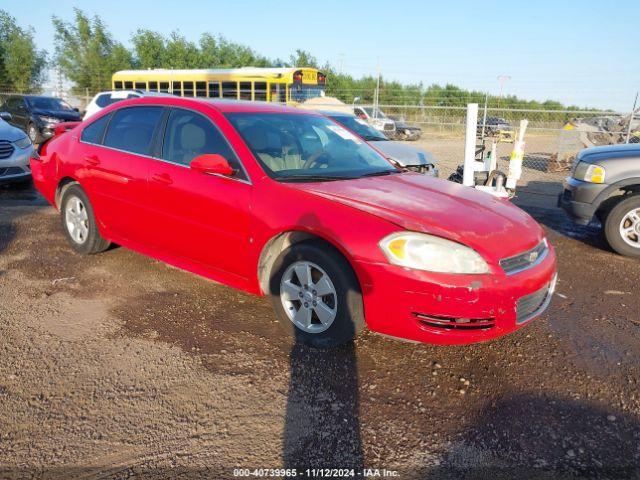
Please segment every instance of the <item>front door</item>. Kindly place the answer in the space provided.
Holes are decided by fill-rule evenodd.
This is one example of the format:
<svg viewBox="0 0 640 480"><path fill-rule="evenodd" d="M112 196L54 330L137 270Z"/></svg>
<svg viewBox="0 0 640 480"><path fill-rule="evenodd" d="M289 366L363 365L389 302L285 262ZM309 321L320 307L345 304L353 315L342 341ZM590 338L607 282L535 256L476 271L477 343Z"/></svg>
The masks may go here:
<svg viewBox="0 0 640 480"><path fill-rule="evenodd" d="M154 161L148 177L150 207L153 211L155 237L161 248L169 253L213 269L223 271L246 279L250 275L248 260L250 203L252 187L237 157L223 135L209 118L192 110L175 108L170 111L165 130L161 159ZM203 174L190 169L189 165L194 158L204 153L215 153L224 156L236 170L236 175L229 177Z"/></svg>

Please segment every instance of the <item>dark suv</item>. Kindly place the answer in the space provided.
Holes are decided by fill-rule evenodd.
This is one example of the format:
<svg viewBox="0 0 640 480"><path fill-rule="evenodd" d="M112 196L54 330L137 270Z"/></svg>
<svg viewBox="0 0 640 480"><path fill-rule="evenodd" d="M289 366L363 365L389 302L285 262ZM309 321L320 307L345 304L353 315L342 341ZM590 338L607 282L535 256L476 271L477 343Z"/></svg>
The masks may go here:
<svg viewBox="0 0 640 480"><path fill-rule="evenodd" d="M75 121L81 121L81 116L79 112L61 99L53 97L32 95L12 95L4 98L0 111L10 112L12 118L10 123L26 132L33 143L38 144L53 135L55 126L60 122Z"/></svg>
<svg viewBox="0 0 640 480"><path fill-rule="evenodd" d="M598 218L603 226L605 237L610 246L620 254L640 258L640 145L636 144L591 147L581 151L574 162L570 175L565 181L565 188L559 199L559 204L579 224L588 225L594 217Z"/></svg>

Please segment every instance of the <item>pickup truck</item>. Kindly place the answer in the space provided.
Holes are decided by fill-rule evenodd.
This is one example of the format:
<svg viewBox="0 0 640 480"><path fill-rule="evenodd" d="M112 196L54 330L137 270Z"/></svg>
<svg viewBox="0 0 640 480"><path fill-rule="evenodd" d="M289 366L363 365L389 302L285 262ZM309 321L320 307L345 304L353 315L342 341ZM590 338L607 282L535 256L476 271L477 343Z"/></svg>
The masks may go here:
<svg viewBox="0 0 640 480"><path fill-rule="evenodd" d="M574 162L570 174L564 182L564 189L557 202L577 224L587 225L596 217L602 225L605 238L612 249L623 255L640 258L640 144L622 144L589 148L581 151Z"/></svg>

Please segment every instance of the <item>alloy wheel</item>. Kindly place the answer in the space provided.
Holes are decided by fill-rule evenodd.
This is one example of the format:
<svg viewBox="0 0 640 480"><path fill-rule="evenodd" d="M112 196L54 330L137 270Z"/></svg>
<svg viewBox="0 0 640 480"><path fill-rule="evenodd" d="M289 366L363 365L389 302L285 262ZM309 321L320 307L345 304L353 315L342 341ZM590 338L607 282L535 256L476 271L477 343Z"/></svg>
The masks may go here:
<svg viewBox="0 0 640 480"><path fill-rule="evenodd" d="M624 242L635 248L640 248L640 209L634 209L626 213L627 214L621 220L619 228L620 235Z"/></svg>
<svg viewBox="0 0 640 480"><path fill-rule="evenodd" d="M320 333L328 329L335 320L337 312L337 296L336 289L329 275L319 266L314 263L306 261L298 261L291 264L283 274L280 284L280 299L287 315L294 325L303 331L309 333Z"/></svg>
<svg viewBox="0 0 640 480"><path fill-rule="evenodd" d="M79 244L83 244L87 240L89 232L89 222L87 210L82 200L75 196L73 196L67 201L65 211L65 223L68 231L73 241Z"/></svg>

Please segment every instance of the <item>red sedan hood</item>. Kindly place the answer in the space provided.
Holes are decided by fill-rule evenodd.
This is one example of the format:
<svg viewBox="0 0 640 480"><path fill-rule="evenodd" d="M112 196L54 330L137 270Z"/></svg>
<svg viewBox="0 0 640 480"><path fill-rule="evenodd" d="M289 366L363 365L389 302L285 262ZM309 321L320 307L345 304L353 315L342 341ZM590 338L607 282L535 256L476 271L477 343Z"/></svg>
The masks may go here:
<svg viewBox="0 0 640 480"><path fill-rule="evenodd" d="M544 232L535 220L519 208L507 201L498 199L486 193L451 182L411 173L341 181L289 184L294 187L368 212L408 230L419 231L447 238L469 246L493 261L516 254L533 247L542 239Z"/></svg>

